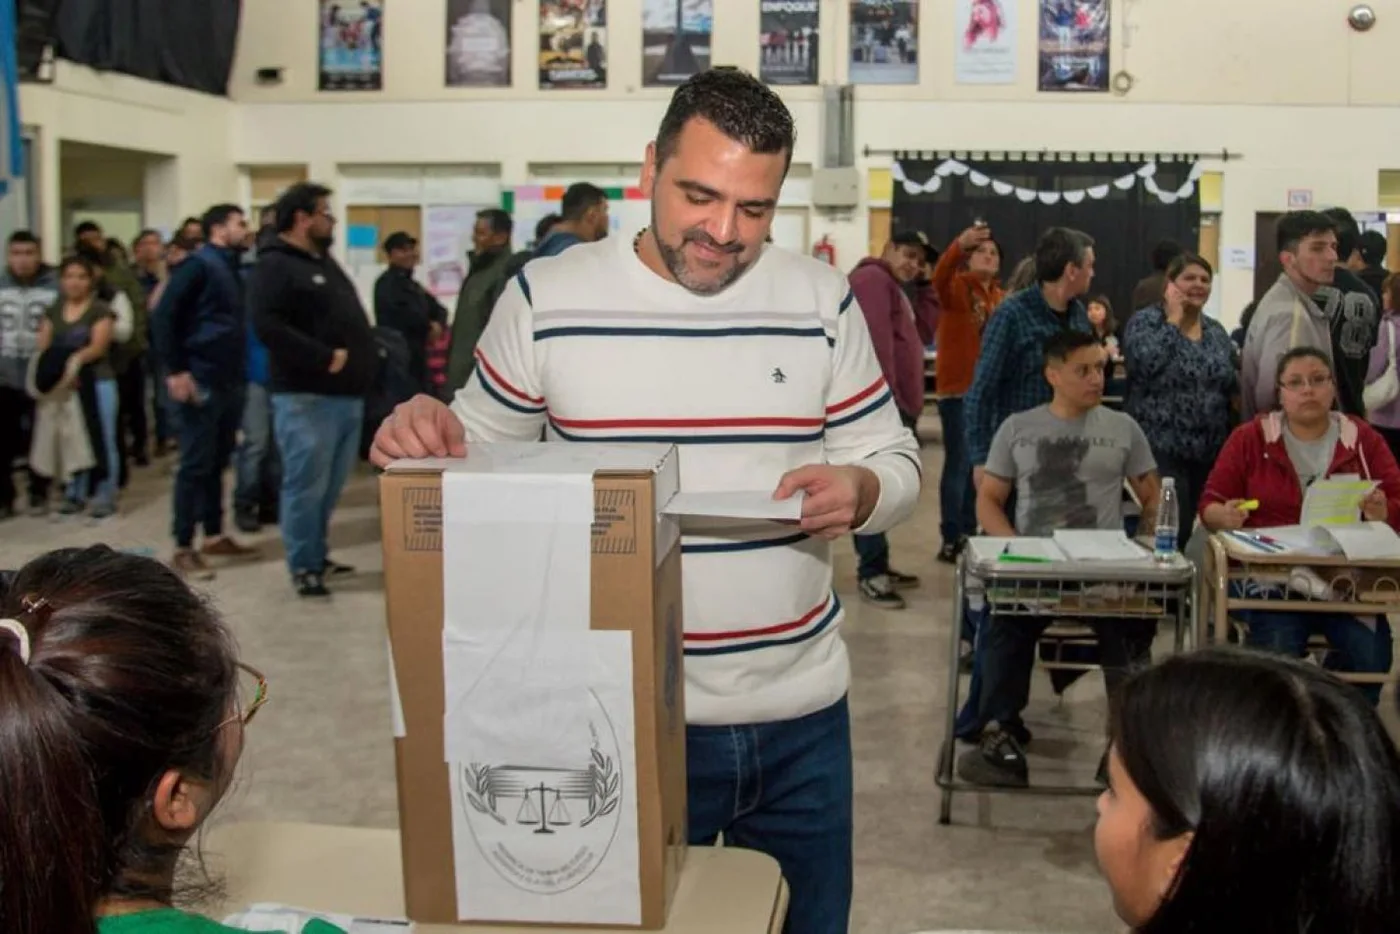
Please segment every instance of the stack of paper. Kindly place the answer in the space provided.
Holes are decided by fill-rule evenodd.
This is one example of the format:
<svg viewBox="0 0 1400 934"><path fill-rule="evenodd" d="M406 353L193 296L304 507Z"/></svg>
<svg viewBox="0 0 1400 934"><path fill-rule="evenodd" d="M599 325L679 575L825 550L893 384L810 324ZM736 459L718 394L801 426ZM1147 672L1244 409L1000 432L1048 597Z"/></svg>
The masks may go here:
<svg viewBox="0 0 1400 934"><path fill-rule="evenodd" d="M1151 557L1147 550L1133 541L1121 530L1069 530L1061 529L1053 532L1053 541L1071 561L1129 561L1145 559Z"/></svg>

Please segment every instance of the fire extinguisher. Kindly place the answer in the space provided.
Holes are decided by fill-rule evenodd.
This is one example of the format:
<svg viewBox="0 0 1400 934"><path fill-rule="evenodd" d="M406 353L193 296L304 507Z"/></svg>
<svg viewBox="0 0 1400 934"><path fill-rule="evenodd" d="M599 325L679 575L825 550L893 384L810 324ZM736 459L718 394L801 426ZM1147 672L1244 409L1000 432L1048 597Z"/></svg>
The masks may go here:
<svg viewBox="0 0 1400 934"><path fill-rule="evenodd" d="M836 253L834 245L831 243L827 235L823 235L820 241L813 246L812 253L813 257L821 260L832 266L836 266Z"/></svg>

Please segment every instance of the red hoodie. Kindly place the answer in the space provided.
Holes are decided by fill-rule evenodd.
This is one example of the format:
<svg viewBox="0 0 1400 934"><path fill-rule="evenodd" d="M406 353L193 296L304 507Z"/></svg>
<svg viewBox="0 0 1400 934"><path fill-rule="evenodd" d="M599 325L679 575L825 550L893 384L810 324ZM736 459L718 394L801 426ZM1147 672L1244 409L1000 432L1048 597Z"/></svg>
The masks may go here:
<svg viewBox="0 0 1400 934"><path fill-rule="evenodd" d="M1260 507L1248 514L1247 527L1273 527L1298 524L1304 496L1284 441L1282 412L1272 411L1234 429L1213 466L1200 499L1201 514L1208 505L1239 499L1258 499ZM1384 439L1373 427L1357 417L1333 412L1331 417L1339 421L1339 436L1327 475L1348 474L1378 481L1388 500L1388 524L1400 532L1400 468Z"/></svg>
<svg viewBox="0 0 1400 934"><path fill-rule="evenodd" d="M882 260L873 257L862 260L849 276L851 289L864 314L874 349L886 381L890 385L898 409L907 416L917 417L924 407L924 348L919 337L914 310L889 265Z"/></svg>

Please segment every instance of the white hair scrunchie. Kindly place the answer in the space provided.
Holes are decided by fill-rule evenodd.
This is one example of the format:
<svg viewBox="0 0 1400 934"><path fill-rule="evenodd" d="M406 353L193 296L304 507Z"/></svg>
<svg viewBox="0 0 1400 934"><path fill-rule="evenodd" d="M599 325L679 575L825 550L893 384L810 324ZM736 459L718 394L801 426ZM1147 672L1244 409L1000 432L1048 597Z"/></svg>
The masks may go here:
<svg viewBox="0 0 1400 934"><path fill-rule="evenodd" d="M27 629L16 619L0 619L0 631L9 632L14 636L18 644L18 653L23 663L29 664L31 652L30 636Z"/></svg>

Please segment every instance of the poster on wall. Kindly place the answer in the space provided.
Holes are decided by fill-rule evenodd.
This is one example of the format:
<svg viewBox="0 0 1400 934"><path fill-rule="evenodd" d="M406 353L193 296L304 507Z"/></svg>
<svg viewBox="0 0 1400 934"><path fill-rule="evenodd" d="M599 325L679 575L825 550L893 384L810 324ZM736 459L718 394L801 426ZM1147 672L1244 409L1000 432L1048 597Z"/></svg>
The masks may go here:
<svg viewBox="0 0 1400 934"><path fill-rule="evenodd" d="M955 52L955 79L957 84L1013 84L1016 79L1016 0L957 0L956 21L958 27Z"/></svg>
<svg viewBox="0 0 1400 934"><path fill-rule="evenodd" d="M784 85L813 85L818 83L819 0L760 0L760 50L759 77L766 83Z"/></svg>
<svg viewBox="0 0 1400 934"><path fill-rule="evenodd" d="M849 80L856 84L917 84L919 76L917 47L919 7L919 0L850 0L850 51Z"/></svg>
<svg viewBox="0 0 1400 934"><path fill-rule="evenodd" d="M448 0L446 30L446 85L450 87L509 87L511 83L511 0Z"/></svg>
<svg viewBox="0 0 1400 934"><path fill-rule="evenodd" d="M1040 0L1039 44L1039 87L1040 91L1101 92L1109 90L1110 0Z"/></svg>
<svg viewBox="0 0 1400 934"><path fill-rule="evenodd" d="M458 294L466 278L467 270L466 256L472 245L472 236L476 215L484 206L454 204L450 205L429 205L424 212L422 260L427 291L439 298L452 298Z"/></svg>
<svg viewBox="0 0 1400 934"><path fill-rule="evenodd" d="M603 88L607 83L606 0L540 0L539 44L540 48L539 83L540 88Z"/></svg>
<svg viewBox="0 0 1400 934"><path fill-rule="evenodd" d="M714 0L642 0L643 85L650 87L679 85L693 75L710 68Z"/></svg>
<svg viewBox="0 0 1400 934"><path fill-rule="evenodd" d="M358 3L320 0L319 61L319 91L367 90L381 90L383 78L382 36L383 32L383 0L364 0Z"/></svg>

